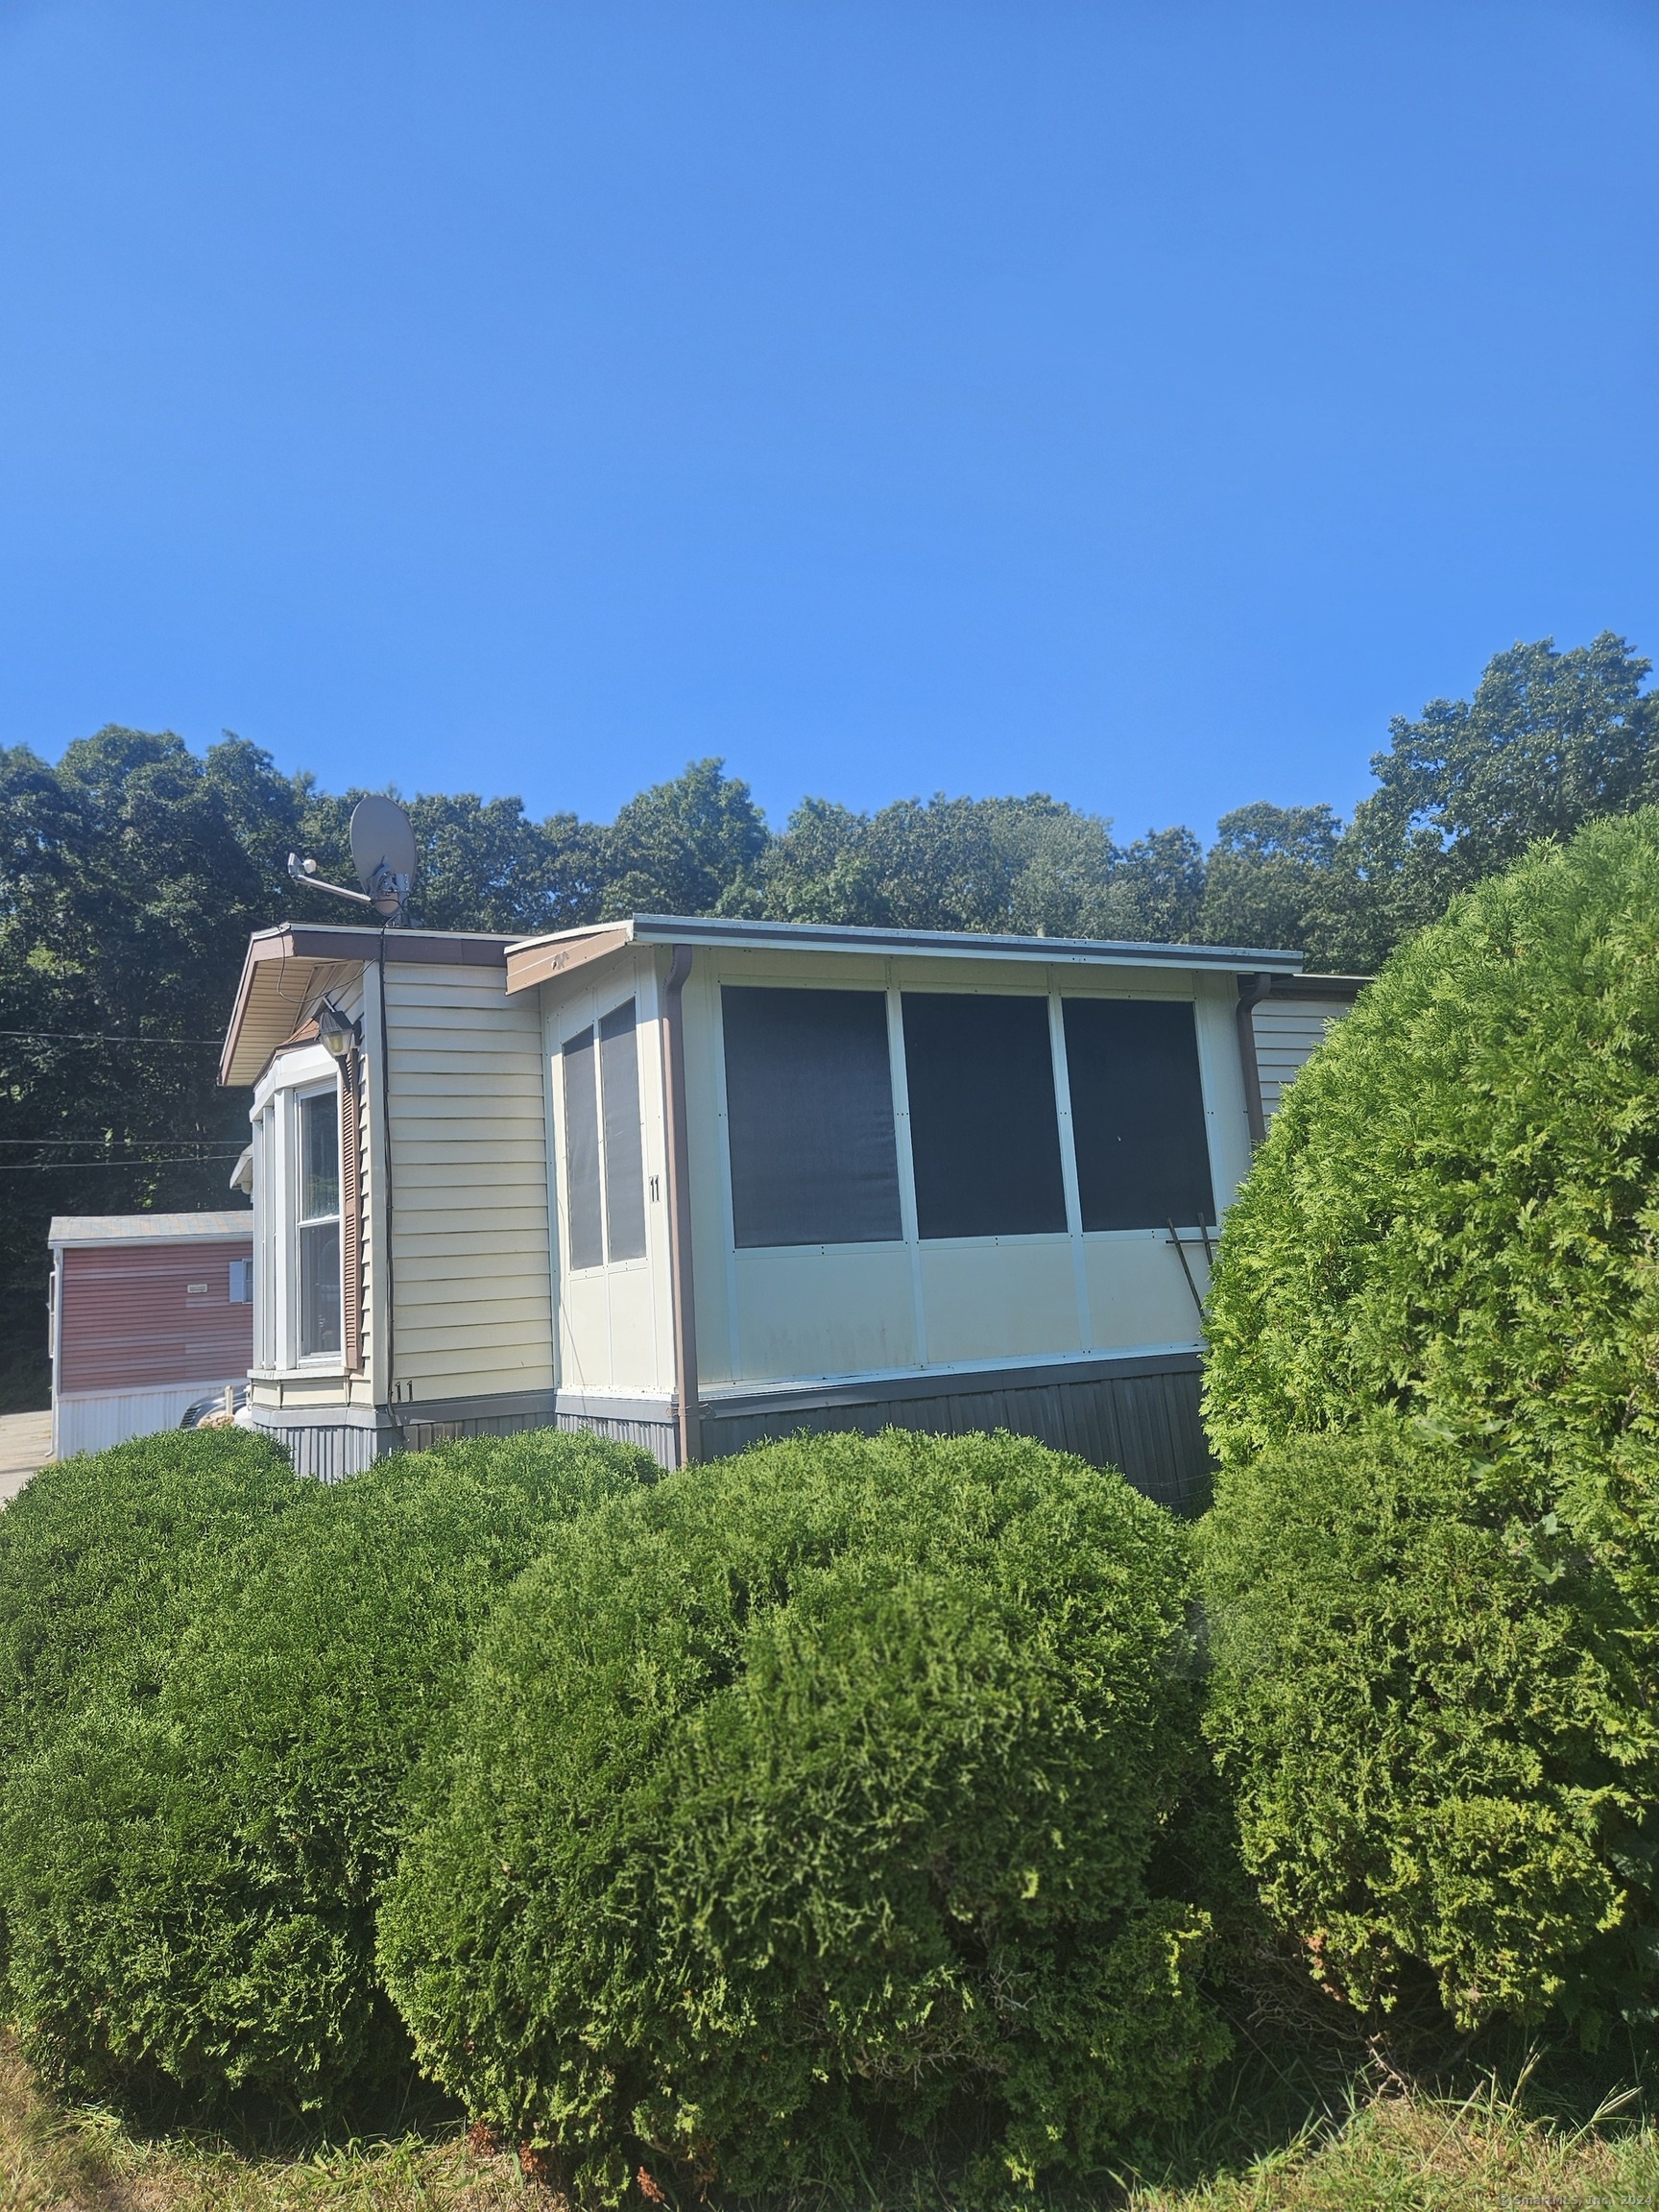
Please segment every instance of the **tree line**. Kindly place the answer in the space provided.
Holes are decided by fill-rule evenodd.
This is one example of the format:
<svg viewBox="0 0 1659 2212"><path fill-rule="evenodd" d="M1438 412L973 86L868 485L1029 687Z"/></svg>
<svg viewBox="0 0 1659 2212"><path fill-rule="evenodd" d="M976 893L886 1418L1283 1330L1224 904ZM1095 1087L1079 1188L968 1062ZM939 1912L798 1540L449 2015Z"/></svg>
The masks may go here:
<svg viewBox="0 0 1659 2212"><path fill-rule="evenodd" d="M1431 701L1415 719L1398 715L1372 764L1376 786L1345 821L1328 805L1250 804L1222 817L1210 846L1180 825L1118 842L1111 820L1048 796L905 799L868 813L809 797L774 831L741 781L709 758L629 800L609 824L560 813L537 821L517 799L423 793L408 803L421 854L413 915L422 926L531 934L637 911L1160 942L1301 948L1317 970L1369 973L1403 940L1534 842L1659 799L1659 694L1645 688L1650 663L1606 632L1582 648L1521 642L1491 661L1471 699ZM179 736L112 727L69 744L55 765L25 747L0 750L0 1406L39 1400L46 1228L51 1214L218 1205L246 1130L246 1097L216 1089L217 1050L250 931L290 915L338 919L333 902L286 879L288 852L310 852L327 876L352 881L346 830L360 790L330 794L231 732L199 757Z"/></svg>

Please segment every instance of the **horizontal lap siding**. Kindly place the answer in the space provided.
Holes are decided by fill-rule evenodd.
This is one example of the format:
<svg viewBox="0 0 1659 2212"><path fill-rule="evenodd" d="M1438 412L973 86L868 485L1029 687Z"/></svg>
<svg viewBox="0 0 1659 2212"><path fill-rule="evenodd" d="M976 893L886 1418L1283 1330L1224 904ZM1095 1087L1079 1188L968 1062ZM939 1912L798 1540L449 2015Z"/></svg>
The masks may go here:
<svg viewBox="0 0 1659 2212"><path fill-rule="evenodd" d="M393 1233L396 1299L395 1358L399 1394L427 1399L553 1387L552 1332L541 1024L533 995L508 999L502 971L401 967L389 962L387 980Z"/></svg>
<svg viewBox="0 0 1659 2212"><path fill-rule="evenodd" d="M1263 1112L1269 1119L1280 1104L1284 1090L1323 1042L1329 1024L1352 1010L1346 1001L1288 1000L1277 1003L1270 999L1257 1006L1253 1019Z"/></svg>
<svg viewBox="0 0 1659 2212"><path fill-rule="evenodd" d="M252 1304L229 1302L229 1262L252 1258L252 1237L245 1242L135 1243L65 1250L57 1385L60 1392L133 1391L245 1378L252 1362ZM188 1285L205 1283L206 1290L191 1296Z"/></svg>

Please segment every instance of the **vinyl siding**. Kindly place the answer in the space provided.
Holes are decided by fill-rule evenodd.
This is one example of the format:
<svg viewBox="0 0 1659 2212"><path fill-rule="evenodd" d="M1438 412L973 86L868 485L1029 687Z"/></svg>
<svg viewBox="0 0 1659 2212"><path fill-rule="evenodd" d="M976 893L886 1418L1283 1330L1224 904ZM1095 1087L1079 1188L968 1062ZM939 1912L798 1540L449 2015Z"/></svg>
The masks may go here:
<svg viewBox="0 0 1659 2212"><path fill-rule="evenodd" d="M506 998L502 969L402 965L389 959L386 971L392 1232L395 1295L393 1377L376 1374L376 1396L384 1400L390 1382L396 1404L553 1387L552 1332L541 1024L535 1001Z"/></svg>
<svg viewBox="0 0 1659 2212"><path fill-rule="evenodd" d="M59 1394L132 1392L245 1379L251 1362L252 1305L229 1300L229 1263L252 1258L252 1237L244 1240L197 1240L176 1244L114 1243L64 1251L56 1381Z"/></svg>
<svg viewBox="0 0 1659 2212"><path fill-rule="evenodd" d="M1329 1025L1352 1010L1348 1000L1288 999L1277 1002L1270 998L1255 1008L1253 1016L1263 1116L1269 1120L1277 1110L1285 1089L1323 1041Z"/></svg>

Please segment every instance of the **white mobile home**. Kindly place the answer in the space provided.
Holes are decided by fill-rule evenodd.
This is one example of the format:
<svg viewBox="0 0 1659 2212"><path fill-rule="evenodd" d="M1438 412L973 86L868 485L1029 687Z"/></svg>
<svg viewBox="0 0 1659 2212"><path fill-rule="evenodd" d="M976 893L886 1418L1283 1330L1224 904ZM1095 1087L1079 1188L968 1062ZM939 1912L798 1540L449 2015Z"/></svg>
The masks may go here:
<svg viewBox="0 0 1659 2212"><path fill-rule="evenodd" d="M225 1082L253 1085L254 1418L316 1473L342 1474L389 1449L538 1425L585 1426L645 1443L669 1466L803 1427L1012 1428L1119 1466L1151 1494L1180 1504L1195 1497L1206 1464L1197 1414L1200 1312L1213 1239L1280 1089L1358 988L1351 979L1303 976L1296 954L645 916L534 939L289 925L252 939L221 1068Z"/></svg>

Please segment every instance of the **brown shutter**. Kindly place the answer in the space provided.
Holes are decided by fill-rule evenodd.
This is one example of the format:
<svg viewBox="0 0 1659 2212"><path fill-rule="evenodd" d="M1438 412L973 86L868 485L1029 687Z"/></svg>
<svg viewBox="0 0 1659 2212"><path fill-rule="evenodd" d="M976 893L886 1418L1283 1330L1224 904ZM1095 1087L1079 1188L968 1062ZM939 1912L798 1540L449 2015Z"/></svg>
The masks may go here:
<svg viewBox="0 0 1659 2212"><path fill-rule="evenodd" d="M342 1065L340 1094L340 1140L343 1284L343 1321L342 1335L345 1368L349 1375L362 1370L362 1297L359 1096L357 1057L354 1053Z"/></svg>

